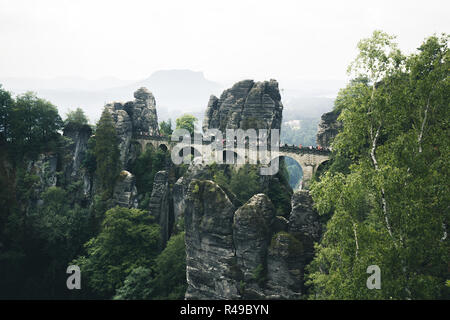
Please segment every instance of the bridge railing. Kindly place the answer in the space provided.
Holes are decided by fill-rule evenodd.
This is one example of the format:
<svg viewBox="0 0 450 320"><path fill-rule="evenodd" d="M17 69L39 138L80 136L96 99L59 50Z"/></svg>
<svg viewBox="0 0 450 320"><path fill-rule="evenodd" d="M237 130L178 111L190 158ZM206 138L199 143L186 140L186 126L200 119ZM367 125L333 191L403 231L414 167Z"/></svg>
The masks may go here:
<svg viewBox="0 0 450 320"><path fill-rule="evenodd" d="M141 132L135 132L132 134L132 138L135 139L151 140L166 141L170 141L170 138L166 136L151 135L148 133L147 135L145 132L139 133Z"/></svg>
<svg viewBox="0 0 450 320"><path fill-rule="evenodd" d="M286 152L303 153L307 153L322 154L327 155L331 153L331 151L329 148L319 147L307 146L309 147L301 147L293 145L284 144L280 144L279 151ZM135 139L152 140L156 141L160 141L171 142L170 138L166 136L150 135L149 133L141 132L135 132L132 137ZM202 142L205 146L211 144L211 141L204 141ZM224 138L223 143L224 149L226 146L226 141ZM190 142L194 144L196 142L193 138ZM237 147L236 140L234 146Z"/></svg>
<svg viewBox="0 0 450 320"><path fill-rule="evenodd" d="M315 147L311 146L307 147L299 147L294 145L290 145L284 144L279 147L280 152L281 151L287 152L302 153L309 153L322 154L327 155L331 153L331 149L327 148L319 147Z"/></svg>

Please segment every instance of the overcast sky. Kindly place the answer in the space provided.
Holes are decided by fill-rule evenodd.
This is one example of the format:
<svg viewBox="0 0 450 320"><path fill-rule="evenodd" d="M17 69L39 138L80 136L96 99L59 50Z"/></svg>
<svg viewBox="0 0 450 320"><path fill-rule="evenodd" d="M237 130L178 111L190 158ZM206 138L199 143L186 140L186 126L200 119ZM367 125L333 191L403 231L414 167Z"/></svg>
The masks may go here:
<svg viewBox="0 0 450 320"><path fill-rule="evenodd" d="M173 1L169 0L151 1L41 0L0 0L0 77L35 77L80 76L92 79L107 76L130 80L148 77L154 71L164 69L190 69L204 72L206 77L214 81L230 82L246 78L261 80L273 78L283 81L287 84L295 84L296 79L345 79L346 67L355 55L355 48L359 39L369 36L374 29L381 29L397 36L401 48L408 52L414 50L425 37L435 33L450 32L450 0L404 1L335 1L267 1L259 0L253 1L237 0Z"/></svg>

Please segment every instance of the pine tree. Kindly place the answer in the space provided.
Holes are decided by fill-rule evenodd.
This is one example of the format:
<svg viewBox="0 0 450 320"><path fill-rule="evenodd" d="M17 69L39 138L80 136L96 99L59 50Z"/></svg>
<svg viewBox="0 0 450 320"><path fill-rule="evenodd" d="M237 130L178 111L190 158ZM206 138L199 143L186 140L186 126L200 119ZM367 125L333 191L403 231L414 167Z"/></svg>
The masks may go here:
<svg viewBox="0 0 450 320"><path fill-rule="evenodd" d="M95 136L95 146L94 151L97 165L96 174L100 182L100 186L105 193L105 195L111 195L113 190L116 179L117 178L121 167L120 160L120 152L118 146L118 140L115 128L111 114L105 108L97 124L97 128Z"/></svg>

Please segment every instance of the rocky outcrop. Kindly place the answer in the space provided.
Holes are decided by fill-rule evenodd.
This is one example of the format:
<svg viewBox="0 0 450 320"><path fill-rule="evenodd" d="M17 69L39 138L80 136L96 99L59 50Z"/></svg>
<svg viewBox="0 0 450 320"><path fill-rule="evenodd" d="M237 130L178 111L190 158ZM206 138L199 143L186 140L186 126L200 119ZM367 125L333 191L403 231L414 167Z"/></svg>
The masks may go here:
<svg viewBox="0 0 450 320"><path fill-rule="evenodd" d="M273 237L269 248L267 262L267 274L266 297L270 299L297 299L301 298L303 293L302 289L303 281L303 269L304 265L299 261L301 256L304 254L301 243L290 234L286 232L278 232Z"/></svg>
<svg viewBox="0 0 450 320"><path fill-rule="evenodd" d="M29 161L27 167L27 172L36 175L39 179L39 183L37 184L42 191L52 186L56 186L57 180L57 170L58 158L56 154L39 154L38 159Z"/></svg>
<svg viewBox="0 0 450 320"><path fill-rule="evenodd" d="M29 209L37 205L41 205L44 201L40 197L44 191L50 187L56 186L58 178L57 172L58 158L57 154L39 154L36 160L32 160L28 161L26 169L27 173L37 177L37 181L33 185L34 191L30 192L30 196L29 203L27 207Z"/></svg>
<svg viewBox="0 0 450 320"><path fill-rule="evenodd" d="M122 207L131 208L137 208L138 205L136 195L137 197L137 190L135 184L135 177L130 172L123 170L120 174L118 179L114 188L113 196L114 204Z"/></svg>
<svg viewBox="0 0 450 320"><path fill-rule="evenodd" d="M314 242L320 241L321 231L321 225L319 221L317 212L313 208L313 201L308 191L298 191L293 194L291 201L292 210L289 216L288 232L282 231L275 233L271 241L268 254L267 263L268 269L267 296L276 299L291 299L300 298L304 292L304 268L312 260L314 253Z"/></svg>
<svg viewBox="0 0 450 320"><path fill-rule="evenodd" d="M340 113L339 111L334 110L323 114L319 123L318 128L316 139L317 144L323 147L330 147L332 142L334 138L342 127L342 123L336 119L339 117Z"/></svg>
<svg viewBox="0 0 450 320"><path fill-rule="evenodd" d="M163 247L165 247L170 234L170 221L173 219L169 216L171 215L170 200L170 193L168 179L168 171L160 171L155 174L152 192L149 203L149 208L150 214L154 217L156 222L160 225L161 231L161 236Z"/></svg>
<svg viewBox="0 0 450 320"><path fill-rule="evenodd" d="M301 190L294 193L291 200L291 204L292 210L289 217L289 232L302 242L305 249L305 254L312 253L313 249L313 243L319 241L322 231L322 226L319 221L317 212L313 208L313 201L308 190ZM305 257L305 261L313 256Z"/></svg>
<svg viewBox="0 0 450 320"><path fill-rule="evenodd" d="M241 289L241 295L251 298L264 298L264 293L261 287L266 267L267 251L269 245L272 232L272 226L275 216L275 210L269 198L264 194L256 194L249 201L238 209L234 214L233 233L233 238L235 250L236 262L242 276L241 280L246 284L244 293L244 288Z"/></svg>
<svg viewBox="0 0 450 320"><path fill-rule="evenodd" d="M66 126L64 130L64 136L70 139L70 144L66 150L67 154L70 154L70 160L66 163L64 172L66 176L66 178L75 177L79 175L82 164L86 156L88 145L88 141L92 134L92 128L88 125L81 126Z"/></svg>
<svg viewBox="0 0 450 320"><path fill-rule="evenodd" d="M130 147L133 134L133 127L130 116L124 109L124 103L115 102L106 105L105 107L111 115L115 124L116 133L118 138L119 143L120 157L120 161L123 167L123 168L127 168L130 158Z"/></svg>
<svg viewBox="0 0 450 320"><path fill-rule="evenodd" d="M152 93L145 88L139 88L134 94L135 100L124 103L120 102L115 102L107 104L105 107L111 114L115 123L116 131L119 141L120 159L124 169L130 169L131 164L136 158L138 150L131 144L133 135L138 134L159 135L159 129L156 108L156 102Z"/></svg>
<svg viewBox="0 0 450 320"><path fill-rule="evenodd" d="M229 193L212 181L192 179L187 191L184 213L186 232L187 270L188 288L186 294L186 299L298 299L304 294L303 280L304 268L310 261L313 255L313 242L320 239L320 226L317 215L312 208L312 202L307 191L296 192L292 198L292 210L288 219L276 215L274 207L269 198L264 194L256 194L246 203L238 208L231 200Z"/></svg>
<svg viewBox="0 0 450 320"><path fill-rule="evenodd" d="M236 299L240 297L237 277L233 272L238 272L233 241L233 216L236 209L224 191L215 183L209 180L193 180L189 186L184 215L186 231L185 237L186 249L186 271L188 288L185 295L187 299Z"/></svg>
<svg viewBox="0 0 450 320"><path fill-rule="evenodd" d="M237 263L243 272L244 280L248 281L253 279L253 272L258 266L264 264L265 257L271 234L271 229L274 218L274 208L269 198L264 194L257 194L235 212L233 224L233 235L234 245L236 252Z"/></svg>
<svg viewBox="0 0 450 320"><path fill-rule="evenodd" d="M281 98L278 87L278 82L274 80L255 83L253 80L245 80L237 83L231 88L224 91L219 98L211 95L207 108L203 124L203 130L210 128L216 128L225 133L225 129L235 129L240 128L245 130L249 128L262 129L280 128L281 124L283 106L281 102Z"/></svg>
<svg viewBox="0 0 450 320"><path fill-rule="evenodd" d="M156 109L156 101L153 95L149 90L144 87L142 87L134 93L135 101L133 102L129 102L125 104L125 109L131 117L134 132L147 132L151 135L159 135L159 130L157 114Z"/></svg>
<svg viewBox="0 0 450 320"><path fill-rule="evenodd" d="M82 192L83 196L88 197L90 196L92 183L92 179L83 167L83 162L86 158L88 146L88 141L92 134L92 128L88 125L69 125L64 128L64 136L69 139L70 142L66 149L64 160L63 169L64 177L67 184L78 180L83 182Z"/></svg>
<svg viewBox="0 0 450 320"><path fill-rule="evenodd" d="M178 179L174 185L172 194L173 198L174 214L175 225L178 225L180 221L184 218L184 212L186 208L186 204L187 194L190 182L194 179L205 180L212 180L212 176L202 163L197 164L193 163L188 167L187 171L183 176Z"/></svg>

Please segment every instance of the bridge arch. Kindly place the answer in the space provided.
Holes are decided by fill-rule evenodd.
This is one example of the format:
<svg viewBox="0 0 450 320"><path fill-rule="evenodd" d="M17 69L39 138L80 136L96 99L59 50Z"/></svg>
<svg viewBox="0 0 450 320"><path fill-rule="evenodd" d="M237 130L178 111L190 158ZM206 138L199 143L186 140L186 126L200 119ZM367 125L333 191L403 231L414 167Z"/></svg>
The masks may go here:
<svg viewBox="0 0 450 320"><path fill-rule="evenodd" d="M300 149L298 150L287 150L281 149L276 156L271 159L278 157L289 157L295 160L300 166L302 170L302 182L300 188L304 188L309 186L311 180L319 165L325 161L329 159L328 153L317 152L314 150L305 149L305 150Z"/></svg>
<svg viewBox="0 0 450 320"><path fill-rule="evenodd" d="M330 164L330 159L322 161L318 165L315 173L317 177L317 175L321 175L324 171L326 171Z"/></svg>
<svg viewBox="0 0 450 320"><path fill-rule="evenodd" d="M193 158L200 157L202 156L202 152L198 148L191 145L190 147L186 147L182 149L180 149L179 153L178 153L180 157L183 157L189 155L193 156Z"/></svg>
<svg viewBox="0 0 450 320"><path fill-rule="evenodd" d="M163 143L160 143L158 147L159 149L165 152L169 150L167 149L169 149L167 145Z"/></svg>
<svg viewBox="0 0 450 320"><path fill-rule="evenodd" d="M303 169L300 163L294 158L289 155L279 155L272 158L271 163L271 165L273 161L278 158L280 160L279 167L281 171L281 161L284 161L284 164L288 172L288 180L289 184L293 190L297 190L302 188L303 174Z"/></svg>

